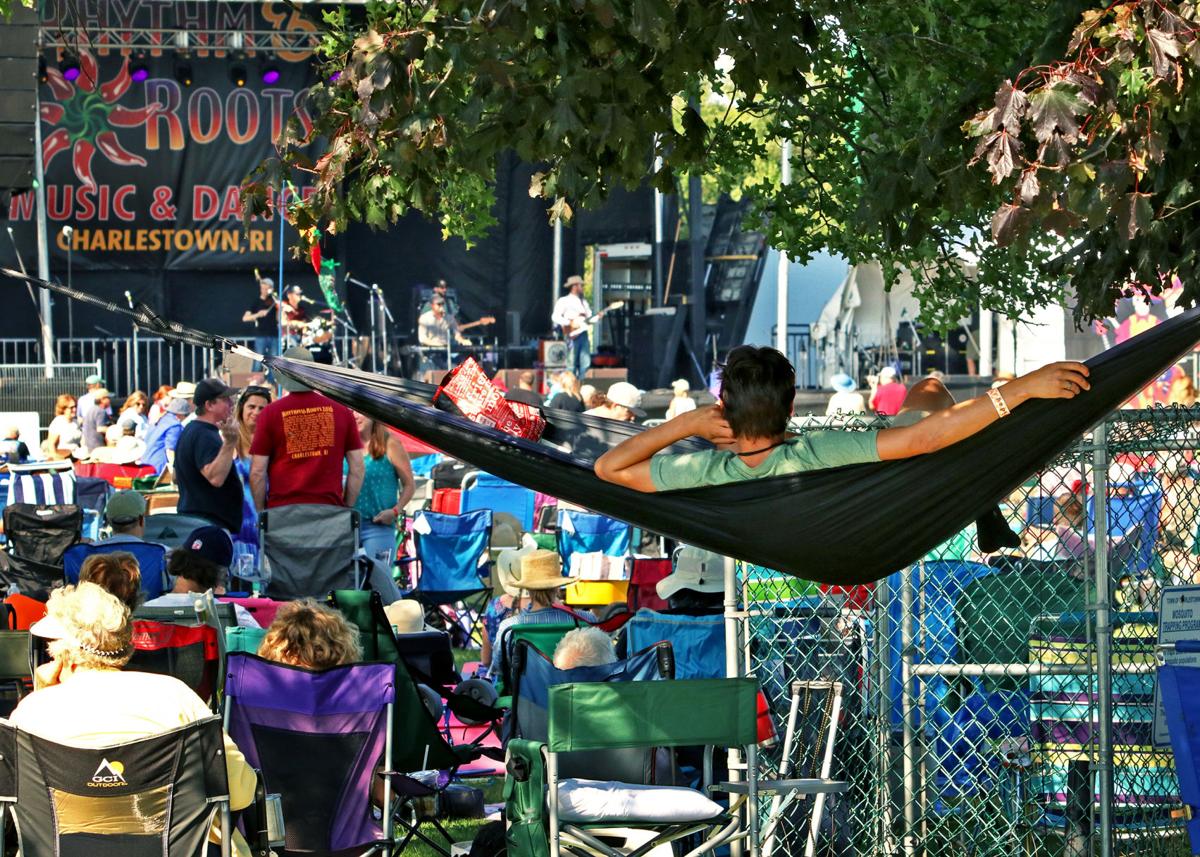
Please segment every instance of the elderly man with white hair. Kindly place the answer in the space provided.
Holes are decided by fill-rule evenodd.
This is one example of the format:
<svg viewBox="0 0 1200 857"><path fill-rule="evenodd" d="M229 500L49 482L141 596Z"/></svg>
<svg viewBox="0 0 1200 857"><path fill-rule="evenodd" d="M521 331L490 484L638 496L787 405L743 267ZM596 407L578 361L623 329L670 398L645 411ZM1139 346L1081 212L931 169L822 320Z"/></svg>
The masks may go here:
<svg viewBox="0 0 1200 857"><path fill-rule="evenodd" d="M589 666L600 666L616 662L617 658L611 638L603 631L596 627L580 627L565 634L556 647L553 658L554 665L557 669L566 670Z"/></svg>

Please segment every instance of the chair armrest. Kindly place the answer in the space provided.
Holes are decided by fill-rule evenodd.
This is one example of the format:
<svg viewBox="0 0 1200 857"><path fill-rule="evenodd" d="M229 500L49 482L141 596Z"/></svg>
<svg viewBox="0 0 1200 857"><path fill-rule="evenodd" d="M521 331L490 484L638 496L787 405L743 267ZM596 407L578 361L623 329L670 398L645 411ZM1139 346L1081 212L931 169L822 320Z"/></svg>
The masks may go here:
<svg viewBox="0 0 1200 857"><path fill-rule="evenodd" d="M511 709L513 704L513 697L510 695L501 695L503 696L498 696L493 707Z"/></svg>
<svg viewBox="0 0 1200 857"><path fill-rule="evenodd" d="M758 794L768 793L777 794L789 793L810 794L839 794L848 791L848 782L828 779L788 779L784 780L759 780L757 786ZM709 791L733 794L749 794L749 786L748 782L722 782L709 787Z"/></svg>
<svg viewBox="0 0 1200 857"><path fill-rule="evenodd" d="M261 773L256 770L257 780L254 799L251 804L239 813L246 838L254 857L270 857L273 847L283 846L285 839L284 819L282 813L280 795L266 792Z"/></svg>

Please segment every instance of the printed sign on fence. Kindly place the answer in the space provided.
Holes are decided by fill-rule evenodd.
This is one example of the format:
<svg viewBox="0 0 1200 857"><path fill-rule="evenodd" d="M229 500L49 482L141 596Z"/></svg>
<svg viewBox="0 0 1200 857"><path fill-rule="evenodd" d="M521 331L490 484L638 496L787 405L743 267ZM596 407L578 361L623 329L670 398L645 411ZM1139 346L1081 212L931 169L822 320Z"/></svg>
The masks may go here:
<svg viewBox="0 0 1200 857"><path fill-rule="evenodd" d="M1200 585L1166 587L1162 589L1158 641L1159 645L1200 640ZM1170 741L1159 687L1156 679L1155 690L1153 732L1153 744L1158 745L1168 745ZM1200 666L1200 653L1177 653L1171 650L1160 648L1166 663L1179 666Z"/></svg>

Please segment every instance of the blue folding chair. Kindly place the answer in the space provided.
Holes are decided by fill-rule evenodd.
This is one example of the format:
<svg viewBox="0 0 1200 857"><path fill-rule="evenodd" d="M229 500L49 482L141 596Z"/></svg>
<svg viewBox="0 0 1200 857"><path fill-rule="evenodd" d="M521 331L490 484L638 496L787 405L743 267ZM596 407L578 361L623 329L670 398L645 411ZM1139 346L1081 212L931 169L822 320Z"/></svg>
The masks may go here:
<svg viewBox="0 0 1200 857"><path fill-rule="evenodd" d="M624 626L627 651L638 652L662 641L670 643L675 655L675 678L682 680L726 677L725 619L722 615L696 616L666 614L642 608Z"/></svg>
<svg viewBox="0 0 1200 857"><path fill-rule="evenodd" d="M602 515L574 510L559 510L557 524L557 548L563 560L564 569L571 569L571 556L577 553L602 553L609 556L626 556L630 553L631 531L629 524Z"/></svg>
<svg viewBox="0 0 1200 857"><path fill-rule="evenodd" d="M469 639L477 639L480 619L490 587L490 567L486 561L490 544L493 516L491 510L481 510L465 514L454 515L423 511L414 519L413 527L419 571L415 587L410 594L428 607L463 605L462 626Z"/></svg>
<svg viewBox="0 0 1200 857"><path fill-rule="evenodd" d="M81 543L71 546L64 554L64 573L67 583L74 584L78 583L82 565L89 556L117 552L129 552L137 559L141 575L141 589L147 601L163 594L167 587L166 572L166 549L162 544L131 542L99 542L97 543Z"/></svg>
<svg viewBox="0 0 1200 857"><path fill-rule="evenodd" d="M531 490L487 473L479 472L471 474L464 478L460 502L460 514L482 510L490 510L494 513L503 512L513 515L520 523L525 531L533 531L536 494Z"/></svg>
<svg viewBox="0 0 1200 857"><path fill-rule="evenodd" d="M547 741L549 721L549 694L552 687L563 684L669 680L675 678L676 661L670 643L659 642L622 660L610 664L562 670L555 667L550 657L540 651L530 641L518 640L512 654L513 677L511 716L506 725L506 738ZM654 781L654 754L639 748L634 750L572 753L563 759L564 776L578 776L594 779L648 784Z"/></svg>
<svg viewBox="0 0 1200 857"><path fill-rule="evenodd" d="M1193 854L1200 854L1200 772L1198 765L1200 758L1200 667L1164 665L1158 668L1158 682L1175 763L1175 772L1178 779L1180 800L1187 808L1187 828ZM1184 644L1177 644L1181 652Z"/></svg>

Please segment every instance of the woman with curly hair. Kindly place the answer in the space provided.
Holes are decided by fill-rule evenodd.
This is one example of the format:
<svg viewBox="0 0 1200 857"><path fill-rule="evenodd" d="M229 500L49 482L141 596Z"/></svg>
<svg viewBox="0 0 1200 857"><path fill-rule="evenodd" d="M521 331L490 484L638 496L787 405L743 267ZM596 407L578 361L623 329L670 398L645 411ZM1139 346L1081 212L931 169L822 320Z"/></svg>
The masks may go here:
<svg viewBox="0 0 1200 857"><path fill-rule="evenodd" d="M342 614L309 598L287 603L280 608L259 647L257 655L275 662L317 670L354 663L362 659L358 628L344 619Z"/></svg>

